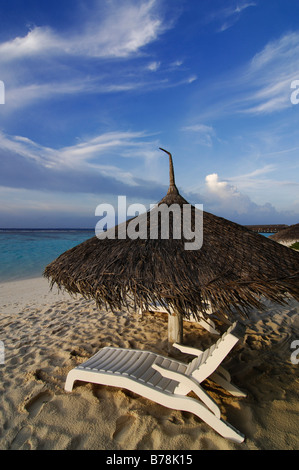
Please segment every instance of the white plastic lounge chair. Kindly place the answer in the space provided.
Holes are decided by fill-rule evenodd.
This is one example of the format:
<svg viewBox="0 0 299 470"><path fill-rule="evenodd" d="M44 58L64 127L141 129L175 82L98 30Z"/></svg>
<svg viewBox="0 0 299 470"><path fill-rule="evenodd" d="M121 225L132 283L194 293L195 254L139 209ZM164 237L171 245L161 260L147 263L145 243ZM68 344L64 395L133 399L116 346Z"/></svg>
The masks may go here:
<svg viewBox="0 0 299 470"><path fill-rule="evenodd" d="M204 390L200 385L202 381L209 377L234 395L241 397L246 395L230 383L230 374L219 365L238 341L237 333L238 327L235 323L220 338L215 344L203 352L197 349L175 344L178 349L185 353L197 356L188 364L144 350L132 350L109 347L105 347L84 363L71 370L68 374L65 385L65 390L71 392L75 380L125 388L169 408L191 412L198 416L222 436L236 442L241 443L244 439L243 435L220 417L220 410L216 403ZM191 391L195 393L200 400L186 396Z"/></svg>
<svg viewBox="0 0 299 470"><path fill-rule="evenodd" d="M189 319L183 319L186 321L197 323L209 332L213 334L217 335L221 334L216 330L215 324L212 320L211 318L201 317L203 318L197 319L193 316L191 313ZM153 312L163 312L167 313L167 310L161 305L156 304L152 304L150 309L149 310ZM207 315L211 315L212 314L212 310L207 309L206 313ZM170 306L168 311L173 312L173 310ZM139 313L142 314L143 310L139 308Z"/></svg>

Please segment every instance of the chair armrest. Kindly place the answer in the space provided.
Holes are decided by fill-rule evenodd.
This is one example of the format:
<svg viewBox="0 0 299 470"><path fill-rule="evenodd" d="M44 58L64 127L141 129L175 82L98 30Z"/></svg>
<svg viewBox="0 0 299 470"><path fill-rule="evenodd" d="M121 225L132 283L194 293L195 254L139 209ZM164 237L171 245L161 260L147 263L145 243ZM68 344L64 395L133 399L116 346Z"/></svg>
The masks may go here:
<svg viewBox="0 0 299 470"><path fill-rule="evenodd" d="M156 370L164 377L168 379L176 381L180 383L185 382L188 377L183 374L179 372L167 369L159 365L154 363L151 367Z"/></svg>
<svg viewBox="0 0 299 470"><path fill-rule="evenodd" d="M167 369L157 364L153 364L152 368L156 370L165 378L171 379L183 384L187 386L191 392L191 389L205 405L220 419L220 410L216 403L203 389L197 382L196 380L181 373Z"/></svg>
<svg viewBox="0 0 299 470"><path fill-rule="evenodd" d="M173 343L173 347L177 348L178 349L182 352L188 354L196 356L199 356L204 352L199 349L192 347L187 346L176 343Z"/></svg>

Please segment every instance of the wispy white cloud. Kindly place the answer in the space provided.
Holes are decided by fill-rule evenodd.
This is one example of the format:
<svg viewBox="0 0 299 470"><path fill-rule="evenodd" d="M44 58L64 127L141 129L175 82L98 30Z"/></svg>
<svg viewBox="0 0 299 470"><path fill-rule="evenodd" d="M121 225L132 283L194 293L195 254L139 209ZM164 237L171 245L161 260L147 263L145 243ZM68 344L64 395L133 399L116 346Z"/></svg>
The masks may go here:
<svg viewBox="0 0 299 470"><path fill-rule="evenodd" d="M28 138L21 136L10 136L0 132L0 153L2 164L2 172L0 176L0 185L11 187L33 189L39 189L43 180L45 190L52 189L70 192L109 192L126 190L132 193L136 187L142 193L141 181L144 185L145 169L154 166L157 159L159 143L142 132L109 132L79 141L74 145L58 148L46 147ZM152 184L155 179L153 172L150 170L146 172L148 178L152 178L152 182L148 184L154 188L158 184ZM122 164L120 160L129 158L134 159L134 164ZM95 183L97 179L102 182L102 188Z"/></svg>
<svg viewBox="0 0 299 470"><path fill-rule="evenodd" d="M54 52L58 53L62 43L61 39L48 27L35 27L27 33L27 35L23 37L18 37L0 44L0 55L2 63L14 61L18 59L25 59L31 56L37 56L45 53Z"/></svg>
<svg viewBox="0 0 299 470"><path fill-rule="evenodd" d="M180 60L166 64L157 59L152 59L145 47L160 39L161 35L173 25L172 15L165 15L163 4L157 0L126 0L120 4L114 0L107 2L94 1L88 9L88 14L83 15L82 23L76 27L70 26L64 31L55 30L49 26L34 26L22 37L16 37L0 43L0 64L4 70L2 78L7 85L5 114L43 100L72 96L86 93L98 94L121 93L142 90L146 91L169 88L193 83L198 78L187 69L179 78L174 72L183 64ZM99 63L104 65L99 69Z"/></svg>
<svg viewBox="0 0 299 470"><path fill-rule="evenodd" d="M173 67L177 68L182 66L183 64L183 60L179 60L179 59L175 61L170 64L171 67Z"/></svg>
<svg viewBox="0 0 299 470"><path fill-rule="evenodd" d="M154 0L149 0L137 3L132 0L118 4L116 9L115 2L111 2L111 8L104 10L94 10L93 19L84 24L79 32L65 34L46 26L33 27L24 37L18 37L0 44L0 52L1 62L9 62L18 59L48 55L57 56L68 55L98 57L126 57L132 54L136 54L140 49L158 38L161 33L165 31L166 27L157 9L158 2Z"/></svg>
<svg viewBox="0 0 299 470"><path fill-rule="evenodd" d="M201 92L204 97L212 97L213 101L207 106L207 110L200 114L197 119L205 120L229 114L267 115L275 112L279 112L294 106L291 102L291 84L294 80L299 79L299 31L294 31L268 43L249 61L242 66L231 71L225 76L221 76L221 87L219 87L219 76L215 82L209 83Z"/></svg>
<svg viewBox="0 0 299 470"><path fill-rule="evenodd" d="M266 153L264 153L264 157L275 156L284 155L295 152L299 151L299 147L297 146L295 147L287 148L280 150L275 151ZM298 163L297 165L299 165Z"/></svg>
<svg viewBox="0 0 299 470"><path fill-rule="evenodd" d="M260 188L267 189L275 187L280 183L274 179L269 178L268 174L277 171L277 165L272 164L268 164L254 170L248 173L235 176L227 177L226 180L228 184L237 185L238 188L248 193L249 189L253 192Z"/></svg>
<svg viewBox="0 0 299 470"><path fill-rule="evenodd" d="M250 7L258 6L256 2L251 2L240 0L236 5L236 1L230 2L232 1L225 2L226 6L222 8L217 8L212 11L206 18L206 22L211 23L217 23L217 32L223 32L231 28L234 24L238 22L243 12Z"/></svg>
<svg viewBox="0 0 299 470"><path fill-rule="evenodd" d="M62 32L47 26L33 26L24 37L16 37L0 43L0 66L4 69L1 77L6 85L6 99L5 114L38 101L56 97L68 96L83 93L115 93L124 92L148 86L139 66L139 76L129 73L113 73L113 69L100 73L97 66L96 73L92 72L84 73L84 66L88 67L89 61L108 58L121 59L139 55L143 47L158 39L161 34L170 26L164 22L163 13L157 0L145 0L141 1L127 0L119 4L113 0L106 3L100 2L93 2L88 14L83 17L81 24L76 27L73 26ZM77 66L80 59L81 68Z"/></svg>
<svg viewBox="0 0 299 470"><path fill-rule="evenodd" d="M59 148L57 149L46 147L35 142L28 138L20 136L10 136L0 133L0 150L7 150L24 158L33 161L40 166L47 168L54 168L58 170L69 168L80 170L85 169L92 169L123 180L124 177L128 184L136 184L134 180L133 175L128 172L123 171L115 166L110 164L101 164L99 160L101 156L106 155L112 150L121 149L120 154L124 148L135 146L139 141L140 146L140 139L146 136L142 133L135 132L110 132L80 142L75 145Z"/></svg>
<svg viewBox="0 0 299 470"><path fill-rule="evenodd" d="M5 113L9 112L35 102L55 97L73 95L80 93L88 93L95 92L96 86L95 81L88 79L83 80L78 78L79 79L71 79L68 81L63 80L61 81L56 80L43 83L30 83L25 85L17 83L8 83L6 94L6 102Z"/></svg>
<svg viewBox="0 0 299 470"><path fill-rule="evenodd" d="M146 68L151 71L153 72L157 71L160 67L160 62L154 61L155 62L151 62Z"/></svg>
<svg viewBox="0 0 299 470"><path fill-rule="evenodd" d="M182 127L181 131L190 132L197 137L197 142L198 142L203 145L210 147L212 146L213 140L216 134L214 128L211 126L206 125L202 124L195 124L191 125Z"/></svg>
<svg viewBox="0 0 299 470"><path fill-rule="evenodd" d="M273 172L276 168L276 166L272 164L270 164L263 167L264 168L259 168L249 173L243 175L239 175L236 177L234 177L238 179L238 181L243 180L255 178L258 176L262 175L267 174L270 172ZM233 176L229 179L232 181L233 180Z"/></svg>
<svg viewBox="0 0 299 470"><path fill-rule="evenodd" d="M145 76L140 72L134 77L110 77L109 80L105 77L93 77L71 78L67 80L63 77L60 82L58 78L49 82L39 83L29 83L25 85L18 83L10 83L6 90L6 104L5 109L1 109L7 116L11 112L41 101L62 97L94 94L94 95L118 93L143 90L147 91L171 88L179 87L193 83L197 78L193 76L180 79L172 79L160 77L151 79ZM112 80L120 80L114 82Z"/></svg>
<svg viewBox="0 0 299 470"><path fill-rule="evenodd" d="M252 2L248 2L250 3L245 3L234 8L228 8L223 11L224 15L224 20L219 29L218 32L223 32L227 30L235 24L240 19L242 11L250 7L256 6L256 3Z"/></svg>
<svg viewBox="0 0 299 470"><path fill-rule="evenodd" d="M192 83L198 79L197 75L191 75L187 80L188 83Z"/></svg>
<svg viewBox="0 0 299 470"><path fill-rule="evenodd" d="M246 98L248 105L244 107L244 112L255 114L268 113L281 110L291 106L290 98L291 94L291 82L299 77L299 31L286 34L280 38L267 44L259 53L254 56L242 78L247 85L251 83L250 91Z"/></svg>

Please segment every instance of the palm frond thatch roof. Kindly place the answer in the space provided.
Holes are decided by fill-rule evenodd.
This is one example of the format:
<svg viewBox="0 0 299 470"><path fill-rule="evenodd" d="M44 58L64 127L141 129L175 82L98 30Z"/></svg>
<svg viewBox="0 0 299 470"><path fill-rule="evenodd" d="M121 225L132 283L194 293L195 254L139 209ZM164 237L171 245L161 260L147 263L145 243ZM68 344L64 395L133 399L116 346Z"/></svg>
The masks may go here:
<svg viewBox="0 0 299 470"><path fill-rule="evenodd" d="M134 302L136 307L150 308L151 302L158 302L167 308L170 306L187 318L191 312L196 316L205 312L208 302L219 318L228 317L237 312L244 316L248 315L252 307L262 308L262 297L281 303L285 302L290 294L299 301L299 253L275 242L242 226L204 211L203 215L203 244L199 250L186 250L184 244L186 240L183 233L179 239L173 237L173 225L170 220L169 226L170 234L169 239L152 239L148 237L133 239L127 236L124 240L117 237L120 226L116 228L116 239L94 237L65 252L45 268L44 275L51 283L72 293L95 299L98 305L118 309L128 305L128 300ZM170 185L167 193L157 206L176 204L182 209L187 202L180 194L175 184L171 153L167 152L170 160ZM142 216L148 229L150 220L150 211ZM193 229L196 208L191 207Z"/></svg>

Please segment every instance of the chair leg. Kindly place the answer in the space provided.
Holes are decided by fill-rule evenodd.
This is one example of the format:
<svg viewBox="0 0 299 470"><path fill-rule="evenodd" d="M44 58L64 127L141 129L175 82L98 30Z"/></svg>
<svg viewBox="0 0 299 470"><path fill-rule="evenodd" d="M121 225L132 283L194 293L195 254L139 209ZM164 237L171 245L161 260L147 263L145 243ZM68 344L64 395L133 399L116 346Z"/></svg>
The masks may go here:
<svg viewBox="0 0 299 470"><path fill-rule="evenodd" d="M217 416L203 405L196 400L191 399L187 406L180 407L181 410L188 411L194 414L207 424L223 437L231 440L237 443L241 443L245 440L245 436L231 425Z"/></svg>
<svg viewBox="0 0 299 470"><path fill-rule="evenodd" d="M73 370L71 370L68 374L66 380L64 389L68 392L72 392L73 386L76 379L75 379L73 374Z"/></svg>
<svg viewBox="0 0 299 470"><path fill-rule="evenodd" d="M230 382L231 380L231 376L229 372L222 366L221 365L219 366L218 367L215 372L216 372L225 378L226 380Z"/></svg>
<svg viewBox="0 0 299 470"><path fill-rule="evenodd" d="M215 372L208 377L234 396L239 397L245 397L248 395L239 389L229 381L219 374Z"/></svg>

